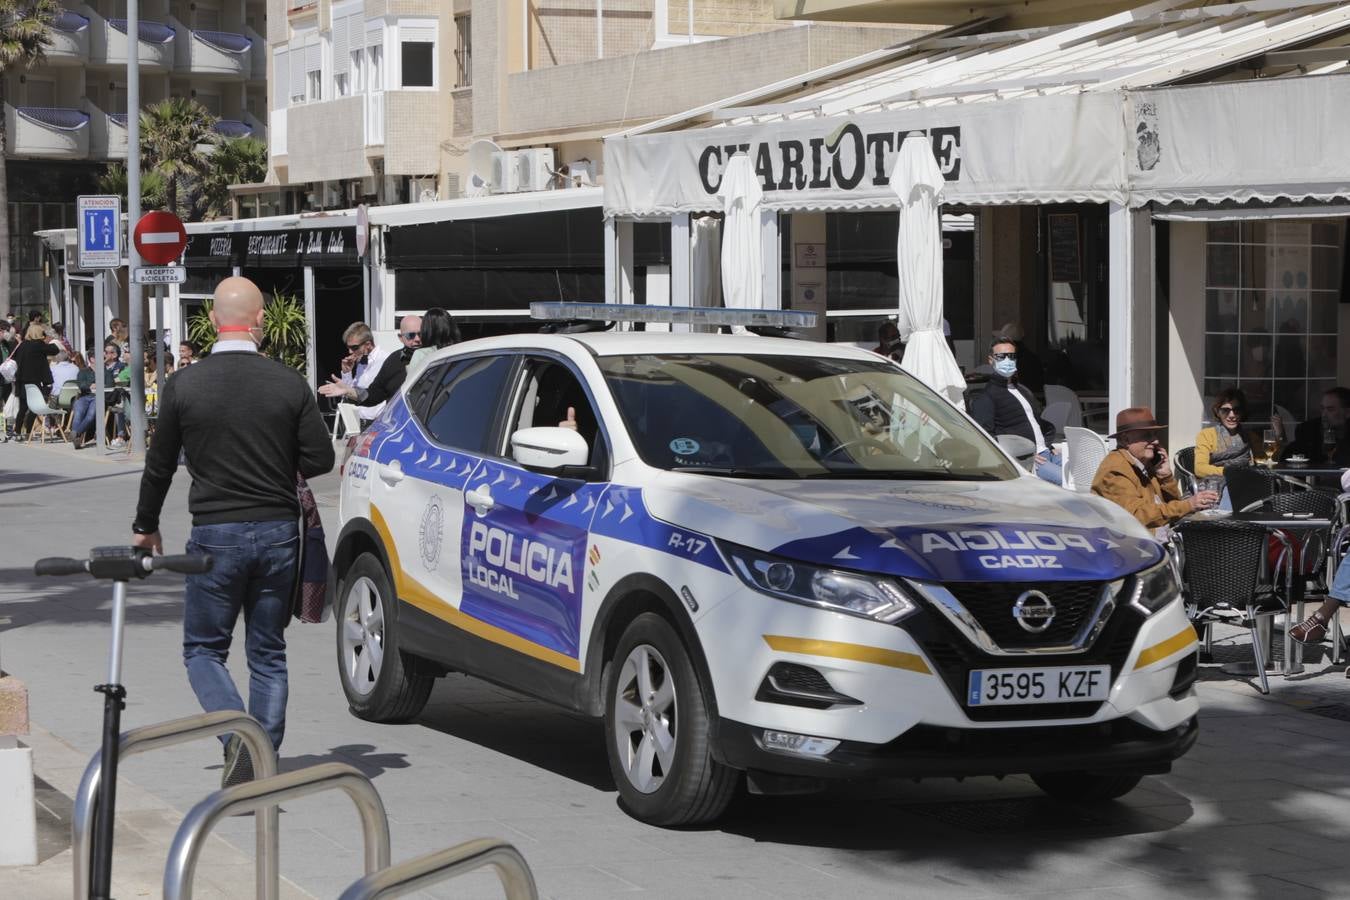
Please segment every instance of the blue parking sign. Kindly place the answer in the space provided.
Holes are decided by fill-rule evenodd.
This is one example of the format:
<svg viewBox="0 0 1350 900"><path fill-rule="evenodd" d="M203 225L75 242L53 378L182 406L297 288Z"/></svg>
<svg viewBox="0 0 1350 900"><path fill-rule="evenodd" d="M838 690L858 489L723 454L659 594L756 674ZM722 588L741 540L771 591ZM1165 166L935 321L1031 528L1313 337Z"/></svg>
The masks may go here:
<svg viewBox="0 0 1350 900"><path fill-rule="evenodd" d="M121 198L114 195L77 197L77 267L81 269L116 268L122 264L121 217Z"/></svg>

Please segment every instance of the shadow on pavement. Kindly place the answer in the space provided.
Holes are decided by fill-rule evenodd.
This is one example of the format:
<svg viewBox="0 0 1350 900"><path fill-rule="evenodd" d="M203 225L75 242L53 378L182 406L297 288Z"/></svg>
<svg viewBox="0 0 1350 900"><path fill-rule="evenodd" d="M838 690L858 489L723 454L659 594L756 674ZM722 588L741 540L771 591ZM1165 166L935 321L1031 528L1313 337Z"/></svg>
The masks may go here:
<svg viewBox="0 0 1350 900"><path fill-rule="evenodd" d="M0 470L0 487L4 487L6 495L33 489L51 487L59 487L86 482L141 474L141 470L137 468L116 472L77 478L66 478L41 472Z"/></svg>
<svg viewBox="0 0 1350 900"><path fill-rule="evenodd" d="M61 577L36 577L30 565L18 568L0 569L0 632L38 623L67 624L109 624L112 593L111 582L83 576ZM142 623L180 622L182 617L183 580L180 575L157 574L144 582L135 582L128 587L127 620ZM66 555L65 548L53 547L51 555ZM72 555L88 552L84 549L67 551Z"/></svg>
<svg viewBox="0 0 1350 900"><path fill-rule="evenodd" d="M378 748L369 744L351 744L331 748L327 754L310 754L292 757L283 757L279 762L279 772L289 772L321 763L336 762L350 764L372 780L387 770L408 768L410 764L404 753L374 752Z"/></svg>

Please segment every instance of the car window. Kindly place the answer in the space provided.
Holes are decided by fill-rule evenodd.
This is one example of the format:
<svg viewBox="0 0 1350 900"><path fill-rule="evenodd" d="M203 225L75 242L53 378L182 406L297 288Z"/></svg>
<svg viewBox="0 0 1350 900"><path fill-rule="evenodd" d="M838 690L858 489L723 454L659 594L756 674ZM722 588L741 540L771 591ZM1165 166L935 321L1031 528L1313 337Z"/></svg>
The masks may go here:
<svg viewBox="0 0 1350 900"><path fill-rule="evenodd" d="M1020 474L978 428L906 373L883 361L784 356L695 355L612 356L598 360L641 458L651 466L674 470L699 470L712 474L791 478L838 477L1008 479Z"/></svg>
<svg viewBox="0 0 1350 900"><path fill-rule="evenodd" d="M559 426L568 419L568 409L574 410L577 431L586 441L591 450L590 464L605 472L608 462L605 438L599 427L598 417L585 390L576 375L563 362L535 356L527 361L524 387L514 429L547 426Z"/></svg>
<svg viewBox="0 0 1350 900"><path fill-rule="evenodd" d="M442 382L447 370L447 364L430 367L421 373L409 390L407 396L408 408L420 419L424 419L428 403L435 390Z"/></svg>
<svg viewBox="0 0 1350 900"><path fill-rule="evenodd" d="M427 407L423 420L433 439L446 446L477 453L490 453L489 442L497 421L501 392L514 363L514 357L509 355L466 358L452 362L444 373Z"/></svg>

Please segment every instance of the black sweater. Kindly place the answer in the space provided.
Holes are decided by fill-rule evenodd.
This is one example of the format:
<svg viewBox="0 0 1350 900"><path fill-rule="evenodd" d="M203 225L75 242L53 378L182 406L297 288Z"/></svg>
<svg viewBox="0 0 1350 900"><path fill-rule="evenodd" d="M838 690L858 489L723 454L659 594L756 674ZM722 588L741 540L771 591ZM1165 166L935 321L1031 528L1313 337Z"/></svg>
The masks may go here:
<svg viewBox="0 0 1350 900"><path fill-rule="evenodd" d="M53 383L50 365L50 358L55 356L61 350L57 345L35 340L25 340L15 349L13 356L16 366L15 382L20 385L35 384L50 387Z"/></svg>
<svg viewBox="0 0 1350 900"><path fill-rule="evenodd" d="M990 434L995 437L1004 434L1014 434L1035 442L1035 434L1024 409L1011 392L1016 389L1027 401L1041 429L1047 443L1053 439L1054 427L1040 418L1041 411L1039 405L1029 391L1021 385L995 374L990 379L984 390L972 392L969 404L971 416Z"/></svg>
<svg viewBox="0 0 1350 900"><path fill-rule="evenodd" d="M312 392L299 373L258 353L217 353L174 374L165 384L155 436L146 457L135 522L142 531L157 530L162 505L177 465L180 449L185 449L192 483L188 503L194 525L296 519L300 513L295 486L297 472L308 478L328 472L334 466L334 451Z"/></svg>

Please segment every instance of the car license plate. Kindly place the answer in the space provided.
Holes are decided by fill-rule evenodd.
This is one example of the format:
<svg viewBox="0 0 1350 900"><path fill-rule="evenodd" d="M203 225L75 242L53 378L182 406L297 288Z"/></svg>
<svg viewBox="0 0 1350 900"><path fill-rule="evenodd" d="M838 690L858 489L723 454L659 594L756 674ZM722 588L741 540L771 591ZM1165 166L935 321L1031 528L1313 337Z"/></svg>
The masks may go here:
<svg viewBox="0 0 1350 900"><path fill-rule="evenodd" d="M1108 665L1080 666L973 670L970 674L967 704L973 706L1015 705L1098 701L1106 701L1110 686L1110 670Z"/></svg>

